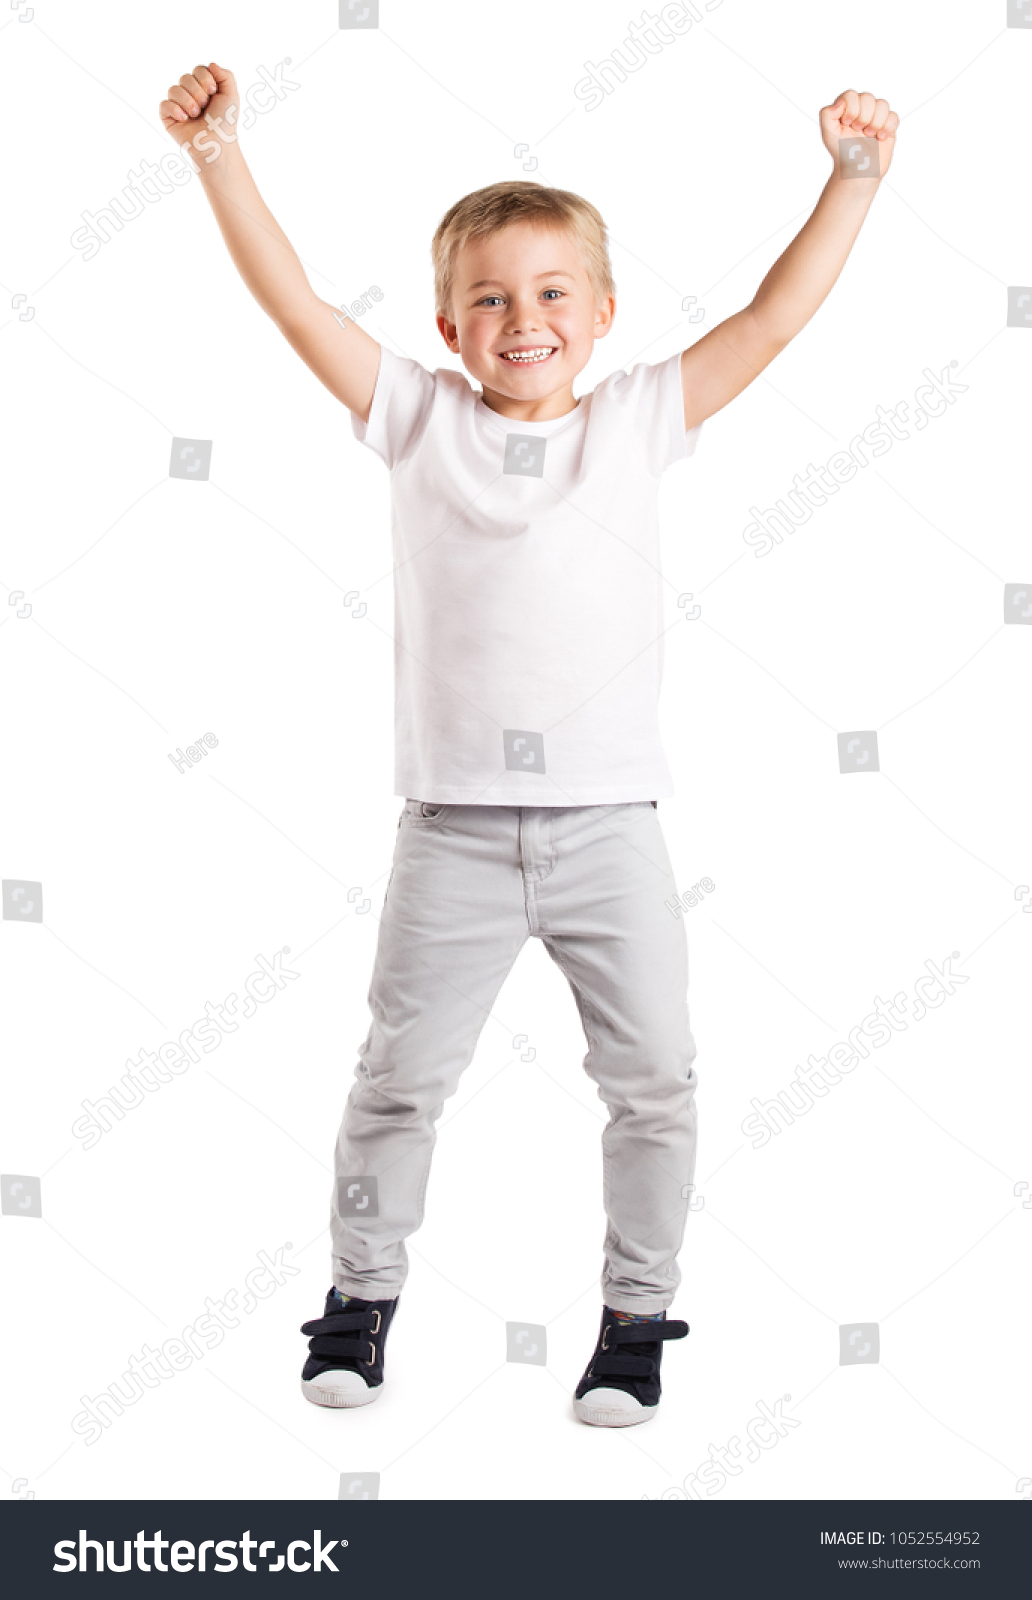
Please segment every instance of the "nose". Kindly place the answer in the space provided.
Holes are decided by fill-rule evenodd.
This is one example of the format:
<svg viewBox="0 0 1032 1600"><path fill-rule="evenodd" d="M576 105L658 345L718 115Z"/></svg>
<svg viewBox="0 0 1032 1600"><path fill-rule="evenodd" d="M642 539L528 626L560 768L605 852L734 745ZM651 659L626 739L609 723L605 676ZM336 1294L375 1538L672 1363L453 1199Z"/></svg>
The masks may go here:
<svg viewBox="0 0 1032 1600"><path fill-rule="evenodd" d="M519 336L535 330L539 327L538 313L533 297L522 298L515 295L510 304L506 330L507 336Z"/></svg>

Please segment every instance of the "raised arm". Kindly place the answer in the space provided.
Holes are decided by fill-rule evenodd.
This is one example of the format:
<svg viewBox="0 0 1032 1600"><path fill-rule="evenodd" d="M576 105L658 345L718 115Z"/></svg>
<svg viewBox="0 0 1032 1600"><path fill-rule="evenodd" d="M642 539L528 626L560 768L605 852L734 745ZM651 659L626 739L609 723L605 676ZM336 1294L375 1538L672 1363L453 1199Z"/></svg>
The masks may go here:
<svg viewBox="0 0 1032 1600"><path fill-rule="evenodd" d="M767 274L749 305L719 324L680 356L686 430L723 408L752 382L813 316L837 280L892 157L898 118L884 99L850 90L820 112L822 138L834 159L835 167L810 218ZM859 168L862 150L852 166L840 158L839 141L860 135L878 140L868 175Z"/></svg>
<svg viewBox="0 0 1032 1600"><path fill-rule="evenodd" d="M161 120L199 176L232 259L249 290L303 360L334 396L365 422L368 418L380 360L380 345L350 318L341 318L338 309L316 295L292 246L259 194L240 147L236 125L241 103L233 74L213 62L182 76L158 109Z"/></svg>

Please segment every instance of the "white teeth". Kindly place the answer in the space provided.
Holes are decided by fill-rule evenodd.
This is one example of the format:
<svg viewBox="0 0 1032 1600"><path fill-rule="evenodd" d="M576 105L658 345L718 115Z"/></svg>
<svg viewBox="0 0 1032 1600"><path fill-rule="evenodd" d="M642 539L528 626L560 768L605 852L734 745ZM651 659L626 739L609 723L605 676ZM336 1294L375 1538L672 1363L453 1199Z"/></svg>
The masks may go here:
<svg viewBox="0 0 1032 1600"><path fill-rule="evenodd" d="M511 362L534 362L543 360L553 353L553 347L542 347L535 350L503 352L503 358Z"/></svg>

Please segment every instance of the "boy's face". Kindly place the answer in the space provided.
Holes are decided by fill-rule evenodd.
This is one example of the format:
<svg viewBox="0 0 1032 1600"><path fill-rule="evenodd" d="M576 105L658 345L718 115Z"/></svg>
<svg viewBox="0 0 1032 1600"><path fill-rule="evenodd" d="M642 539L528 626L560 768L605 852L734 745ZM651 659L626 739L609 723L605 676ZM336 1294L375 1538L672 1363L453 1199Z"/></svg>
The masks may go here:
<svg viewBox="0 0 1032 1600"><path fill-rule="evenodd" d="M599 305L575 241L563 231L523 222L463 246L456 257L452 303L453 323L440 313L436 322L451 352L460 354L466 368L483 386L485 401L510 415L529 419L537 404L556 397L550 409L556 416L573 407L572 380L589 361L595 340L609 332L616 305L611 294Z"/></svg>

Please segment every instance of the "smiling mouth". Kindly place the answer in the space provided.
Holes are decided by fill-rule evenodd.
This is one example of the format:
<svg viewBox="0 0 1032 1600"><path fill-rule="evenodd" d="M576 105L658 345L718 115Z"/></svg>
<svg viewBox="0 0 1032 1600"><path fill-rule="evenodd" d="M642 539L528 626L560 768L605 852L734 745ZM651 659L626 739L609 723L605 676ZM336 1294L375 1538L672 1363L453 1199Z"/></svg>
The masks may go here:
<svg viewBox="0 0 1032 1600"><path fill-rule="evenodd" d="M550 357L557 347L536 347L532 348L500 352L500 358L513 365L520 364L524 365L539 364Z"/></svg>

